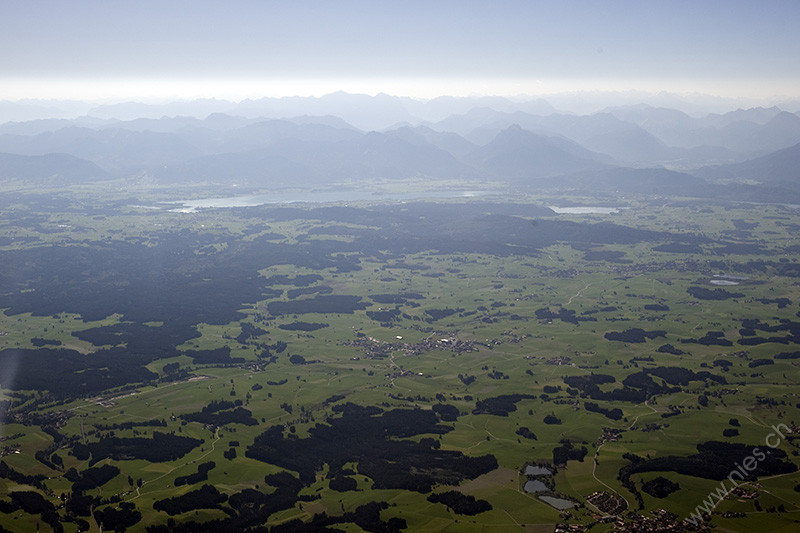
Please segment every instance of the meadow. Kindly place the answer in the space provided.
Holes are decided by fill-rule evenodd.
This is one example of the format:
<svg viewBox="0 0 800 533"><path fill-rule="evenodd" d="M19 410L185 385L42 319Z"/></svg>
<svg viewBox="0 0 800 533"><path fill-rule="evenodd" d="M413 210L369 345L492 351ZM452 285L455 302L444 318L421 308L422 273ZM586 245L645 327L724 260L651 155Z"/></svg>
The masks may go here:
<svg viewBox="0 0 800 533"><path fill-rule="evenodd" d="M681 528L721 480L672 470L645 470L624 480L619 473L637 461L694 456L700 444L715 441L761 447L779 424L788 429L775 449L784 454L716 505L704 526L725 531L792 531L800 514L797 436L800 340L798 211L790 206L626 199L613 214L555 214L547 205L597 205L597 199L548 197L482 200L215 209L184 213L111 198L90 207L78 195L57 201L30 196L6 203L1 210L3 282L0 321L0 445L5 465L0 480L0 526L8 531L57 530L251 530L299 531L312 526L377 531L552 531L556 522L611 531L603 516L619 514L630 522L664 508ZM260 441L283 453L314 454L312 476L254 457ZM157 432L199 442L176 457L141 458ZM489 503L491 508L470 516L427 497L453 490ZM108 464L120 472L96 487L76 491L68 471L86 472ZM546 493L526 494L524 468L535 464L549 467ZM586 501L597 490L623 498L628 509L613 514ZM650 496L641 487L660 475L680 487L665 497ZM337 451L321 445L323 434L360 426ZM188 494L189 510L170 516L158 502ZM213 461L206 480L176 486L176 480ZM202 502L196 492L206 483L222 495L215 503ZM553 450L566 446L586 454L559 463ZM543 494L569 501L573 507L562 511L538 498ZM213 424L194 421L191 414L213 412L221 416ZM242 423L235 409L245 409L255 424ZM374 444L375 454L354 444L360 439ZM621 416L586 410L589 402ZM387 503L379 512L364 507L373 502ZM30 504L33 492L49 503ZM102 442L112 451L97 458Z"/></svg>

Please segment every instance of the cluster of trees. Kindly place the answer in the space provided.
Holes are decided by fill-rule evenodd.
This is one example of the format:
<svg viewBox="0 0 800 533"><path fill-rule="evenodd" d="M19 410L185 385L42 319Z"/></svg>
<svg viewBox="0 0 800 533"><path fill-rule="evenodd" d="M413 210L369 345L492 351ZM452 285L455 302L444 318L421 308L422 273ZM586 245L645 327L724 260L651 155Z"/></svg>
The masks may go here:
<svg viewBox="0 0 800 533"><path fill-rule="evenodd" d="M54 533L63 533L64 529L57 513L54 505L40 494L33 491L12 491L10 494L10 503L0 501L0 511L7 513L11 513L19 509L30 514L37 514L41 516L43 521L53 528Z"/></svg>
<svg viewBox="0 0 800 533"><path fill-rule="evenodd" d="M95 519L103 530L112 530L116 532L122 532L141 521L142 516L133 503L125 502L120 502L118 507L109 506L93 512Z"/></svg>
<svg viewBox="0 0 800 533"><path fill-rule="evenodd" d="M453 308L445 308L443 309L429 309L425 310L425 314L429 316L432 321L436 321L450 316L462 312L466 310L462 308L451 309Z"/></svg>
<svg viewBox="0 0 800 533"><path fill-rule="evenodd" d="M491 397L476 401L476 406L472 414L488 414L496 416L507 416L512 412L517 410L516 403L525 399L535 399L536 396L528 394L510 394L508 395L502 395L495 397Z"/></svg>
<svg viewBox="0 0 800 533"><path fill-rule="evenodd" d="M197 472L186 476L179 476L175 478L174 485L177 486L195 484L208 479L208 472L217 466L213 461L211 461L198 465Z"/></svg>
<svg viewBox="0 0 800 533"><path fill-rule="evenodd" d="M329 294L333 292L332 288L328 286L308 286L299 288L291 289L287 291L287 297L290 299L295 299L300 296L314 294Z"/></svg>
<svg viewBox="0 0 800 533"><path fill-rule="evenodd" d="M613 420L619 420L623 418L623 413L621 409L617 408L610 409L604 408L593 402L584 402L584 408L588 411L597 412Z"/></svg>
<svg viewBox="0 0 800 533"><path fill-rule="evenodd" d="M314 331L330 326L326 323L312 323L299 321L287 324L282 324L277 327L282 330L291 331L305 331L307 332Z"/></svg>
<svg viewBox="0 0 800 533"><path fill-rule="evenodd" d="M680 489L680 485L662 476L658 476L642 484L642 490L653 497L660 498L665 498L670 494Z"/></svg>
<svg viewBox="0 0 800 533"><path fill-rule="evenodd" d="M102 486L120 473L120 469L112 465L104 465L99 467L91 467L79 472L75 468L71 468L64 473L64 477L73 483L72 488L73 492L81 492Z"/></svg>
<svg viewBox="0 0 800 533"><path fill-rule="evenodd" d="M662 330L646 331L640 328L633 328L618 332L613 331L607 332L604 336L608 340L631 343L643 343L648 339L653 339L666 336L666 331Z"/></svg>
<svg viewBox="0 0 800 533"><path fill-rule="evenodd" d="M445 505L455 513L463 515L476 515L480 513L492 510L492 506L488 501L476 499L474 496L464 494L457 491L450 491L441 493L433 493L428 496L427 500L433 503L441 503Z"/></svg>
<svg viewBox="0 0 800 533"><path fill-rule="evenodd" d="M257 425L258 421L253 416L250 410L243 407L235 407L237 408L215 412L200 412L184 414L179 417L185 420L197 422L204 424L220 427L228 424L235 423L251 426Z"/></svg>
<svg viewBox="0 0 800 533"><path fill-rule="evenodd" d="M433 412L437 414L442 421L447 421L449 422L456 421L460 413L457 407L449 404L440 404L434 404L432 407Z"/></svg>
<svg viewBox="0 0 800 533"><path fill-rule="evenodd" d="M179 496L156 501L153 505L154 509L158 511L163 511L170 515L177 515L189 511L199 509L217 509L221 507L221 504L228 500L228 496L220 492L213 486L206 484L198 489Z"/></svg>
<svg viewBox="0 0 800 533"><path fill-rule="evenodd" d="M283 426L273 426L256 438L252 446L247 448L245 456L298 472L304 485L313 483L319 470L327 463L332 470L341 469L345 463L357 462L361 473L373 479L373 488L400 488L428 493L434 484L443 482L456 483L466 478L471 479L496 468L497 462L493 456L469 457L459 452L438 450L435 439L422 439L418 442L407 438L422 434L442 434L450 431L452 427L440 425L438 415L431 410L411 409L396 409L385 411L377 407L363 407L349 403L334 406L335 411L341 413L341 417L328 419L326 424L318 424L309 430L309 437L301 439L285 437Z"/></svg>
<svg viewBox="0 0 800 533"><path fill-rule="evenodd" d="M348 313L352 314L354 311L366 309L368 305L361 297L349 295L320 295L313 298L299 300L285 301L272 301L267 306L269 312L275 316L311 313Z"/></svg>
<svg viewBox="0 0 800 533"><path fill-rule="evenodd" d="M537 440L537 436L527 427L523 426L516 429L516 434L524 438L532 440Z"/></svg>
<svg viewBox="0 0 800 533"><path fill-rule="evenodd" d="M208 364L212 365L223 364L240 364L245 362L245 359L240 357L231 357L231 350L229 346L225 346L220 348L204 350L188 350L183 353L191 357L196 364Z"/></svg>
<svg viewBox="0 0 800 533"><path fill-rule="evenodd" d="M559 319L567 323L578 325L579 321L596 321L596 318L592 317L576 316L576 311L563 308L559 308L557 312L552 311L550 308L542 308L535 311L535 317L540 320L554 320Z"/></svg>
<svg viewBox="0 0 800 533"><path fill-rule="evenodd" d="M170 434L155 431L152 438L140 437L125 438L113 437L105 437L96 442L87 444L77 443L73 445L73 453L78 460L87 460L90 456L92 464L108 457L115 460L142 459L152 462L164 462L178 459L204 442L202 440Z"/></svg>
<svg viewBox="0 0 800 533"><path fill-rule="evenodd" d="M19 484L30 485L41 490L44 489L43 481L48 478L44 474L28 475L22 473L9 466L5 461L0 460L0 478L4 478Z"/></svg>
<svg viewBox="0 0 800 533"><path fill-rule="evenodd" d="M746 296L742 293L736 292L730 292L724 289L719 288L711 289L696 286L692 286L687 289L687 291L690 295L698 299L707 300L716 300L716 301L734 298L740 298Z"/></svg>
<svg viewBox="0 0 800 533"><path fill-rule="evenodd" d="M750 479L760 476L783 474L797 471L798 467L788 460L786 453L777 448L759 447L736 443L710 441L696 445L698 452L690 456L667 456L650 459L639 458L620 470L620 479L627 478L636 473L656 471L673 471L680 474L715 480L725 480L733 471L742 472L743 478ZM752 459L752 469L746 470L741 468L748 457Z"/></svg>
<svg viewBox="0 0 800 533"><path fill-rule="evenodd" d="M726 339L723 331L708 331L704 336L696 339L692 338L680 339L680 343L690 343L699 344L707 346L733 346L732 341Z"/></svg>
<svg viewBox="0 0 800 533"><path fill-rule="evenodd" d="M579 448L574 447L570 441L565 439L559 442L561 445L553 449L552 455L553 457L553 464L558 465L566 465L568 460L575 460L582 462L588 452L587 446L582 446Z"/></svg>

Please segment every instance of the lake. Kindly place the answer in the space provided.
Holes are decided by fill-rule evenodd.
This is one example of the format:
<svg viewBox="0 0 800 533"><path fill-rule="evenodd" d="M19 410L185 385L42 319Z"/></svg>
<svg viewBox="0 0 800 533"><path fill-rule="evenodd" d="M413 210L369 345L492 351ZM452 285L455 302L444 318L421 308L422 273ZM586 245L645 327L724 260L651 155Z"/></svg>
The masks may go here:
<svg viewBox="0 0 800 533"><path fill-rule="evenodd" d="M564 207L550 206L546 206L558 214L616 214L620 212L620 208L616 207L585 206Z"/></svg>
<svg viewBox="0 0 800 533"><path fill-rule="evenodd" d="M160 202L161 206L177 206L169 211L185 213L193 213L203 209L249 207L271 204L306 203L334 203L384 200L405 201L444 198L469 198L505 194L503 191L491 190L447 190L398 193L361 191L342 189L308 191L282 192L200 199L191 199L166 202Z"/></svg>

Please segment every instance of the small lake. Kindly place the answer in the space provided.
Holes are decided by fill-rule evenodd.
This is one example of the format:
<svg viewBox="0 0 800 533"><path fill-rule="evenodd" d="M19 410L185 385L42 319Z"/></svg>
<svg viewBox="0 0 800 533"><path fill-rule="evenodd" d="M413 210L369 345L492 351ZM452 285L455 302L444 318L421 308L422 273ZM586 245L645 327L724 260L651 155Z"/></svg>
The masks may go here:
<svg viewBox="0 0 800 533"><path fill-rule="evenodd" d="M329 190L282 192L200 199L192 199L164 202L159 203L163 206L176 205L172 212L192 213L202 209L247 207L251 207L270 204L351 202L385 200L405 201L414 200L456 198L472 198L503 194L503 191L493 190L447 190L400 193L376 192L341 189Z"/></svg>
<svg viewBox="0 0 800 533"><path fill-rule="evenodd" d="M563 510L571 508L575 506L574 502L560 498L549 496L539 496L539 499L547 503L555 508L559 510Z"/></svg>
<svg viewBox="0 0 800 533"><path fill-rule="evenodd" d="M740 284L739 282L735 281L719 279L712 279L714 280L710 280L710 284L718 286L735 286Z"/></svg>
<svg viewBox="0 0 800 533"><path fill-rule="evenodd" d="M525 469L524 474L530 476L551 475L551 471L544 467L531 465L527 465Z"/></svg>
<svg viewBox="0 0 800 533"><path fill-rule="evenodd" d="M620 208L616 207L583 206L566 207L546 206L558 214L616 214L620 212Z"/></svg>
<svg viewBox="0 0 800 533"><path fill-rule="evenodd" d="M525 483L523 488L526 493L535 493L547 491L549 490L547 486L542 482L538 480L530 480Z"/></svg>

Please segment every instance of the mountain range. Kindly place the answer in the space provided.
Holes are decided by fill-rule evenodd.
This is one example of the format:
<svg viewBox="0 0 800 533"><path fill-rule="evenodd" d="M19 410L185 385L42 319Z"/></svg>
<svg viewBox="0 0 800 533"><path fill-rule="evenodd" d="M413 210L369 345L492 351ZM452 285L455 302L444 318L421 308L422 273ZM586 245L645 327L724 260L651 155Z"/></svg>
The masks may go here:
<svg viewBox="0 0 800 533"><path fill-rule="evenodd" d="M701 191L715 182L800 192L800 116L777 107L744 109L695 117L676 109L639 105L614 107L586 115L560 113L543 100L517 104L502 98L469 99L445 98L422 102L386 96L368 97L339 93L323 98L267 99L237 103L242 114L215 112L203 117L179 115L121 120L111 115L143 111L144 104L122 104L95 110L98 116L41 119L0 124L0 179L72 182L149 177L163 184L236 184L254 187L323 186L374 179L487 180L519 186L529 184L566 187L634 191L666 194L669 187L685 192L690 185ZM402 116L409 119L378 130L363 130L343 118L372 114L375 123ZM436 121L420 121L408 110L426 107L425 116L454 112ZM299 113L286 119L274 116L288 109ZM212 109L217 101L208 101L205 108Z"/></svg>

